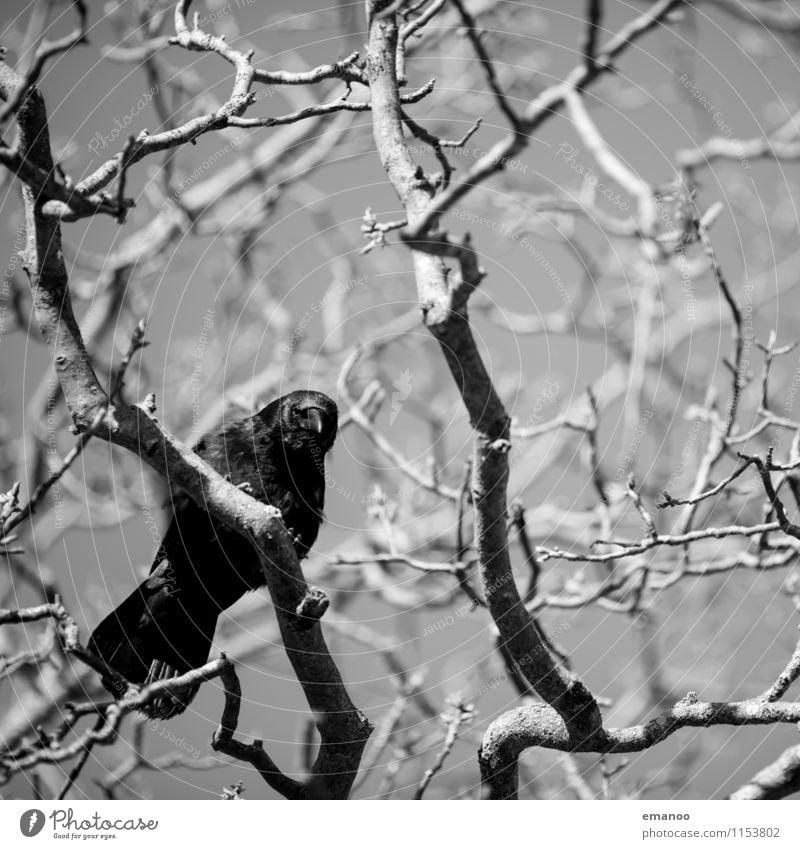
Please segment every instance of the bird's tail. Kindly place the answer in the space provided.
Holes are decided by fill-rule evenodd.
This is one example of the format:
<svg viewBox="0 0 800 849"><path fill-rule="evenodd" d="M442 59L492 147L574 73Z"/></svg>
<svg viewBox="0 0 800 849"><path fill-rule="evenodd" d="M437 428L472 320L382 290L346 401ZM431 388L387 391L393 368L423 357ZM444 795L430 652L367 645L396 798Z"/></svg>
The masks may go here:
<svg viewBox="0 0 800 849"><path fill-rule="evenodd" d="M158 571L146 580L97 626L87 646L110 667L130 682L144 685L175 677L204 664L208 659L219 610L208 604L198 604L197 594L177 592L173 584L160 581ZM178 692L155 697L141 711L153 719L167 719L183 712L197 693L200 685L193 685ZM104 686L118 698L122 695L112 680L103 679Z"/></svg>

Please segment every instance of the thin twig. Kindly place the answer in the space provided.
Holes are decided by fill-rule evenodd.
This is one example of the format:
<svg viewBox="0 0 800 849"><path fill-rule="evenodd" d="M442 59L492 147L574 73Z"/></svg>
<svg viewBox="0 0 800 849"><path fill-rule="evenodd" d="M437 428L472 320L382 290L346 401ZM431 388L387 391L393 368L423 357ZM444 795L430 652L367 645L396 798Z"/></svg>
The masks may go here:
<svg viewBox="0 0 800 849"><path fill-rule="evenodd" d="M434 777L442 768L446 759L451 752L458 737L462 724L472 719L475 714L473 705L464 701L459 697L453 697L451 701L451 708L441 716L446 726L446 733L442 747L434 763L425 773L414 795L414 800L421 800L427 788Z"/></svg>

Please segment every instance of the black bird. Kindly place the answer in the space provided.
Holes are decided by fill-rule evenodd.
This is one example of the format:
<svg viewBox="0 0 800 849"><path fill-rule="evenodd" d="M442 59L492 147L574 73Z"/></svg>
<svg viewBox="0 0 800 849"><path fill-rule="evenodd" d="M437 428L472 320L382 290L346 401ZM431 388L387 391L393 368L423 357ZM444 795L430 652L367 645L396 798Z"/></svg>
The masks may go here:
<svg viewBox="0 0 800 849"><path fill-rule="evenodd" d="M214 519L186 494L176 494L171 498L174 516L155 557L148 578L95 629L88 648L129 681L144 684L180 675L207 662L218 616L248 592L266 583L256 553L246 538ZM316 540L323 516L325 486L324 457L336 438L338 424L336 403L320 392L294 391L272 402L250 418L232 422L200 440L194 450L217 471L258 499L279 509L292 535L298 556L303 559ZM144 712L152 718L165 719L183 712L200 688L196 685L174 696L161 697L148 704ZM108 690L119 696L111 680L103 680Z"/></svg>

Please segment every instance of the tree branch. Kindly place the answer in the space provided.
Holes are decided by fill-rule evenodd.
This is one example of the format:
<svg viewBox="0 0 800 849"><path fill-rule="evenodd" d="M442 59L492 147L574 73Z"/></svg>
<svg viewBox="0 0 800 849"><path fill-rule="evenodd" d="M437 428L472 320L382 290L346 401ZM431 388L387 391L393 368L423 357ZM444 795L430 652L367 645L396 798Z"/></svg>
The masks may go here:
<svg viewBox="0 0 800 849"><path fill-rule="evenodd" d="M590 740L571 733L557 713L547 706L533 705L508 711L490 725L486 732L479 754L482 779L489 789L491 798L502 799L517 798L517 763L519 756L525 749L535 746L569 752L593 752L603 754L619 754L642 751L662 742L682 728L721 725L743 726L798 722L800 718L800 702L767 702L761 699L729 703L700 702L695 693L690 693L666 712L640 725L623 728L609 728Z"/></svg>
<svg viewBox="0 0 800 849"><path fill-rule="evenodd" d="M542 640L532 618L522 602L515 583L508 549L507 510L508 452L510 448L510 420L490 378L471 331L467 314L467 301L484 276L468 240L460 245L425 242L424 246L410 242L424 324L438 342L467 412L475 435L472 487L475 510L475 545L488 606L507 649L539 694L563 715L566 722L589 736L602 724L597 703L584 685L559 663ZM385 3L373 2L370 7L370 34L367 61L367 72L372 93L373 131L379 155L390 180L405 209L411 233L430 217L435 187L415 163L403 135L403 116L399 100L395 58L399 30L394 12L385 12ZM441 255L456 258L461 274L451 283Z"/></svg>
<svg viewBox="0 0 800 849"><path fill-rule="evenodd" d="M105 409L103 424L96 429L96 436L132 451L169 480L172 487L182 489L213 516L246 537L260 554L288 657L303 688L323 740L314 770L316 792L335 798L346 798L357 771L360 757L371 730L371 725L351 702L335 664L328 651L318 619L304 616L310 591L304 577L294 547L277 510L265 506L217 474L193 452L163 430L145 407L113 404L97 378L72 309L58 221L43 216L36 192L27 184L22 187L26 216L25 266L30 281L35 319L47 345L77 433L85 431ZM18 110L19 152L23 158L49 174L53 169L46 113L41 96L34 88ZM238 64L234 100L241 101L250 78L249 59ZM11 72L6 70L0 85L9 82Z"/></svg>
<svg viewBox="0 0 800 849"><path fill-rule="evenodd" d="M0 112L0 126L16 111L29 88L36 84L47 61L54 56L68 51L77 45L87 43L87 10L84 0L72 0L78 19L78 24L73 32L52 42L45 40L38 47L29 68L6 99L6 104Z"/></svg>

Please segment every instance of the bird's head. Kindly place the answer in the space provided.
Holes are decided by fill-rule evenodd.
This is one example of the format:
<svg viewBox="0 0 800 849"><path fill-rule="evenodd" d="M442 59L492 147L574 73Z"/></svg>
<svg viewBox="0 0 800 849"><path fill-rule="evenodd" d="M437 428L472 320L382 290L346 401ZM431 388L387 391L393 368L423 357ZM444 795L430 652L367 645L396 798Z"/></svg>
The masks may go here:
<svg viewBox="0 0 800 849"><path fill-rule="evenodd" d="M265 412L274 406L272 413L277 413L277 424L281 439L288 448L295 450L302 448L316 448L324 452L330 449L336 437L338 425L338 415L336 403L322 392L300 390L292 392L278 399L267 407Z"/></svg>

